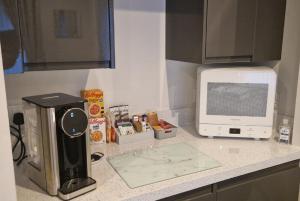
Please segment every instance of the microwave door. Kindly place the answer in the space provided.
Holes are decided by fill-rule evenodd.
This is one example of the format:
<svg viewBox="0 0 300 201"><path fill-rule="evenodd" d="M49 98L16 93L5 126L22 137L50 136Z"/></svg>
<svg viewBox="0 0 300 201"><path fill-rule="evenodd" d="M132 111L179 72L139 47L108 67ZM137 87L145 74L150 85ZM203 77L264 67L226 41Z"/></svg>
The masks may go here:
<svg viewBox="0 0 300 201"><path fill-rule="evenodd" d="M254 83L208 83L207 90L207 106L206 111L207 115L225 116L246 117L266 117L267 108L268 90L268 84L260 83L262 84Z"/></svg>

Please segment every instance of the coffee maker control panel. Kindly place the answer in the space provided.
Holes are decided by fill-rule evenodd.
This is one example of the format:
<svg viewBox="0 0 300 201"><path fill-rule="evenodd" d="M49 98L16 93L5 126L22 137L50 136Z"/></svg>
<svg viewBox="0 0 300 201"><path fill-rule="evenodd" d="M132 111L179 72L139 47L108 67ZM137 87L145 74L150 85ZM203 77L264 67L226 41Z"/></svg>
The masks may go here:
<svg viewBox="0 0 300 201"><path fill-rule="evenodd" d="M88 118L84 110L80 108L70 108L72 109L67 109L62 116L61 120L60 121L60 126L63 132L68 136L72 138L79 137L85 133L88 127Z"/></svg>

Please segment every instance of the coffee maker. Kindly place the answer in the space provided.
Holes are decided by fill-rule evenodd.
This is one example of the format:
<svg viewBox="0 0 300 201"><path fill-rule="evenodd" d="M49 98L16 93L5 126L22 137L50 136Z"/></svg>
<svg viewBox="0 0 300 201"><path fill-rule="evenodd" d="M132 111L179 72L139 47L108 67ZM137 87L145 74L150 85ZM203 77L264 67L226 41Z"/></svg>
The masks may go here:
<svg viewBox="0 0 300 201"><path fill-rule="evenodd" d="M23 99L25 122L25 137L27 138L28 160L27 173L30 179L51 195L56 195L64 200L68 200L90 191L96 188L96 181L91 178L91 163L87 109L87 104L84 99L61 93L53 93L44 95L25 97Z"/></svg>

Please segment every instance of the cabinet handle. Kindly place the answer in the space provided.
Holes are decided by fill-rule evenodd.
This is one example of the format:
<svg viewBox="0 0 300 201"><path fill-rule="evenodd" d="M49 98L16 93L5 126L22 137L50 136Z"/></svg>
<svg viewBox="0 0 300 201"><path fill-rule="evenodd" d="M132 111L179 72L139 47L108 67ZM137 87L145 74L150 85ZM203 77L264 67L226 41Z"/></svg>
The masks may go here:
<svg viewBox="0 0 300 201"><path fill-rule="evenodd" d="M252 60L252 56L248 55L244 55L246 56L236 56L220 57L206 57L205 62L205 64L213 64L220 63L237 62L251 62Z"/></svg>

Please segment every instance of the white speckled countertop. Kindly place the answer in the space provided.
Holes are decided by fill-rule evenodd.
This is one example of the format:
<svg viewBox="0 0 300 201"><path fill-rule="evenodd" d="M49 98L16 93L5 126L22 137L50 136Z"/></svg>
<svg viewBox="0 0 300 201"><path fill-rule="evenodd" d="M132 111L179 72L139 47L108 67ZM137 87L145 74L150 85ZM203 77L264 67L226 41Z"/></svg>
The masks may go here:
<svg viewBox="0 0 300 201"><path fill-rule="evenodd" d="M136 149L157 147L163 145L184 142L198 148L202 152L212 157L220 162L222 166L217 168L204 171L160 182L140 187L131 190L109 164L105 158L92 166L93 178L97 180L98 188L91 192L74 199L74 201L120 201L125 200L146 201L155 200L208 185L259 170L295 160L300 159L300 148L289 145L280 144L271 140L267 141L257 141L245 139L210 139L201 137L195 134L195 130L191 128L180 128L177 133L177 137L165 140L153 140L141 143L120 146L116 144L102 145L93 147L94 151L101 151L107 156L112 156L132 150ZM16 168L17 193L18 201L45 201L60 200L59 198L49 196L29 180L25 177L23 168Z"/></svg>

